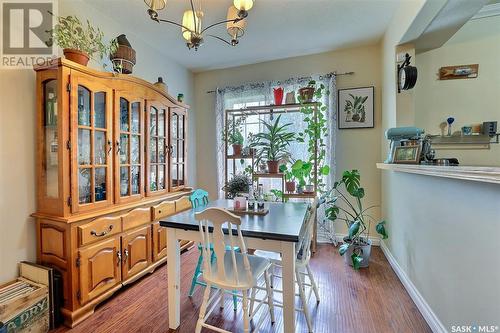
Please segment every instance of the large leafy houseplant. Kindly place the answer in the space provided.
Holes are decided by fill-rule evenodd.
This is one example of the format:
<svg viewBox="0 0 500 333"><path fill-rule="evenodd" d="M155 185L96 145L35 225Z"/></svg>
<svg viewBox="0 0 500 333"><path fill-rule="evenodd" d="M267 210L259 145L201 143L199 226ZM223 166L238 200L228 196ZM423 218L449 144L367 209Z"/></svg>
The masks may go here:
<svg viewBox="0 0 500 333"><path fill-rule="evenodd" d="M64 55L68 59L84 65L88 63L89 58L94 58L97 56L100 61L106 56L115 52L118 47L117 39L112 39L109 44L104 42L104 33L98 28L93 27L87 19L86 24L84 24L75 16L68 16L66 17L57 17L57 23L53 30L47 31L50 35L48 45L56 44L63 49Z"/></svg>
<svg viewBox="0 0 500 333"><path fill-rule="evenodd" d="M268 165L269 173L278 173L278 162L284 160L288 160L290 156L288 149L289 145L295 140L295 133L287 131L292 124L288 123L284 125L280 124L281 116L280 114L273 123L262 120L261 121L264 127L264 132L258 133L254 135L250 147L257 149L255 164L259 165L262 160L266 160Z"/></svg>
<svg viewBox="0 0 500 333"><path fill-rule="evenodd" d="M350 262L355 269L367 266L369 258L369 251L371 243L369 239L371 223L375 221L369 213L369 211L377 206L364 207L362 199L364 198L365 192L364 188L360 186L360 174L358 170L353 170L349 171L344 171L341 180L335 182L332 189L324 193L322 200L326 206L325 210L326 216L329 220L334 221L339 220L345 222L348 229L348 236L344 239L344 243L339 248L340 255L349 255ZM385 240L388 236L385 227L385 221L379 221L376 226L376 231Z"/></svg>
<svg viewBox="0 0 500 333"><path fill-rule="evenodd" d="M304 120L306 127L303 132L298 133L297 141L307 143L308 157L306 161L302 161L304 169L303 176L305 183L314 185L317 191L321 193L324 191L325 185L322 177L330 174L330 166L325 163L326 153L326 146L325 139L328 135L328 129L326 115L327 107L323 104L322 99L330 93L323 84L317 85L315 81L309 81L309 87L315 87L314 94L315 103L311 104L310 101L303 100L299 95L299 101L301 105L300 111L304 116ZM312 171L317 170L317 174ZM311 168L307 168L310 164Z"/></svg>

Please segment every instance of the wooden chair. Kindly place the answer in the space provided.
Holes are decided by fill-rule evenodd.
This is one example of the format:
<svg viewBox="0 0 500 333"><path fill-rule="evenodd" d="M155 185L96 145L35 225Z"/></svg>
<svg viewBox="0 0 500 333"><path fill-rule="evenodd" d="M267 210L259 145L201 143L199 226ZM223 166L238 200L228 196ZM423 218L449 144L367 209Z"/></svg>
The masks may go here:
<svg viewBox="0 0 500 333"><path fill-rule="evenodd" d="M298 294L296 294L300 299L302 304L302 308L296 308L296 311L302 312L305 316L309 332L313 333L312 323L307 304L313 291L318 305L320 300L317 284L310 268L309 263L311 256L311 243L314 231L314 224L317 211L318 202L317 197L309 207L304 220L304 224L301 230L299 241L296 246L296 253L295 272L296 282L298 286ZM263 251L256 251L256 255L262 256L267 258L273 263L271 281L272 285L274 277L282 278L274 273L276 267L282 267L282 263L279 254L273 252ZM274 292L282 293L282 291L273 287ZM279 307L283 306L279 304L274 304ZM252 289L252 296L255 292ZM251 303L250 308L254 307ZM305 292L308 287L308 293Z"/></svg>
<svg viewBox="0 0 500 333"><path fill-rule="evenodd" d="M209 195L207 191L200 189L196 189L189 197L189 199L193 208L195 208L203 204L204 205L208 204L209 201L208 196Z"/></svg>
<svg viewBox="0 0 500 333"><path fill-rule="evenodd" d="M202 241L203 258L210 258L213 247L217 259L213 262L204 259L203 278L207 284L204 295L195 332L199 333L203 327L220 332L230 332L205 323L207 319L215 308L219 298L221 308L223 305L225 292L235 295L235 290L242 293L244 332L249 332L249 322L259 310L263 304L268 303L272 323L274 323L273 295L270 284L269 269L272 263L265 258L247 254L246 247L240 228L241 218L221 208L209 208L194 215L199 224L199 230ZM260 302L254 312L249 312L249 300L247 293L253 288L259 288L267 293L262 299L251 298L252 302ZM262 314L259 321L255 327L256 332L267 316ZM259 287L258 282L263 276L265 281L265 288ZM218 288L216 292L210 297L212 287ZM226 236L223 231L223 225L229 231ZM240 247L240 253L235 250L236 246Z"/></svg>
<svg viewBox="0 0 500 333"><path fill-rule="evenodd" d="M190 298L193 295L196 287L198 285L206 287L206 283L199 280L202 274L202 264L203 260L202 245L198 243L198 248L200 253L195 271L193 276L191 286L188 295ZM205 205L209 203L208 195L207 191L200 189L196 189L189 197L189 201L191 202L192 208L196 208L202 205ZM233 305L235 311L237 308L237 296L233 296ZM212 263L215 259L215 255L213 251L213 245L210 258ZM239 247L235 250L239 251Z"/></svg>

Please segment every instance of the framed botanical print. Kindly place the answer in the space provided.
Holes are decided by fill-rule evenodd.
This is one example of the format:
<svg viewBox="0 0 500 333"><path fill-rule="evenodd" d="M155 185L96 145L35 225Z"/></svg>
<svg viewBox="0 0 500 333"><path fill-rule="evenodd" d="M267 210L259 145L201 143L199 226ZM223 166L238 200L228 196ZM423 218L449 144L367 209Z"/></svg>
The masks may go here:
<svg viewBox="0 0 500 333"><path fill-rule="evenodd" d="M338 108L338 118L339 129L370 128L374 128L374 86L366 87L343 89L338 90L337 108Z"/></svg>

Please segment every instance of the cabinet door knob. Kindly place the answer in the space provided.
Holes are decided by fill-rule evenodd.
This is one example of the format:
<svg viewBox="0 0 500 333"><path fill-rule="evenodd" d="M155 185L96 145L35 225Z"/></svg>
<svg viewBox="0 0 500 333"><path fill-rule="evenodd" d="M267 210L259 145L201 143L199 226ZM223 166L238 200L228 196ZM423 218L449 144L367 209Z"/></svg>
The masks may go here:
<svg viewBox="0 0 500 333"><path fill-rule="evenodd" d="M117 265L119 265L122 259L122 255L120 251L117 251Z"/></svg>
<svg viewBox="0 0 500 333"><path fill-rule="evenodd" d="M107 152L108 156L111 151L113 147L112 142L113 141L109 140L107 142L108 148Z"/></svg>
<svg viewBox="0 0 500 333"><path fill-rule="evenodd" d="M123 260L125 263L128 259L129 253L128 249L125 249L124 252L124 256Z"/></svg>
<svg viewBox="0 0 500 333"><path fill-rule="evenodd" d="M121 150L120 143L117 139L116 144L116 148L117 154L119 154Z"/></svg>

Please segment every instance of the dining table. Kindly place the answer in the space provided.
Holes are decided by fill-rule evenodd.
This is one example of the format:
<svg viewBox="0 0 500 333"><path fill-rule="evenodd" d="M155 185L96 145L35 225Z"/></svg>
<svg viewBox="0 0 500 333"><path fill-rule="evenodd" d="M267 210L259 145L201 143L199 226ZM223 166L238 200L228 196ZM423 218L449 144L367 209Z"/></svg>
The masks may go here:
<svg viewBox="0 0 500 333"><path fill-rule="evenodd" d="M283 315L283 332L295 332L295 277L296 243L298 242L308 205L307 203L299 202L276 203L272 202L264 204L268 212L264 215L245 213L240 213L241 219L241 232L247 248L258 250L270 251L280 253L282 258ZM168 263L167 268L168 278L168 302L169 328L174 329L179 328L181 315L180 310L180 249L179 240L185 240L197 242L202 242L199 230L199 223L195 218L195 214L211 207L216 207L231 210L234 204L232 200L220 199L161 219L159 224L167 229L167 251Z"/></svg>

